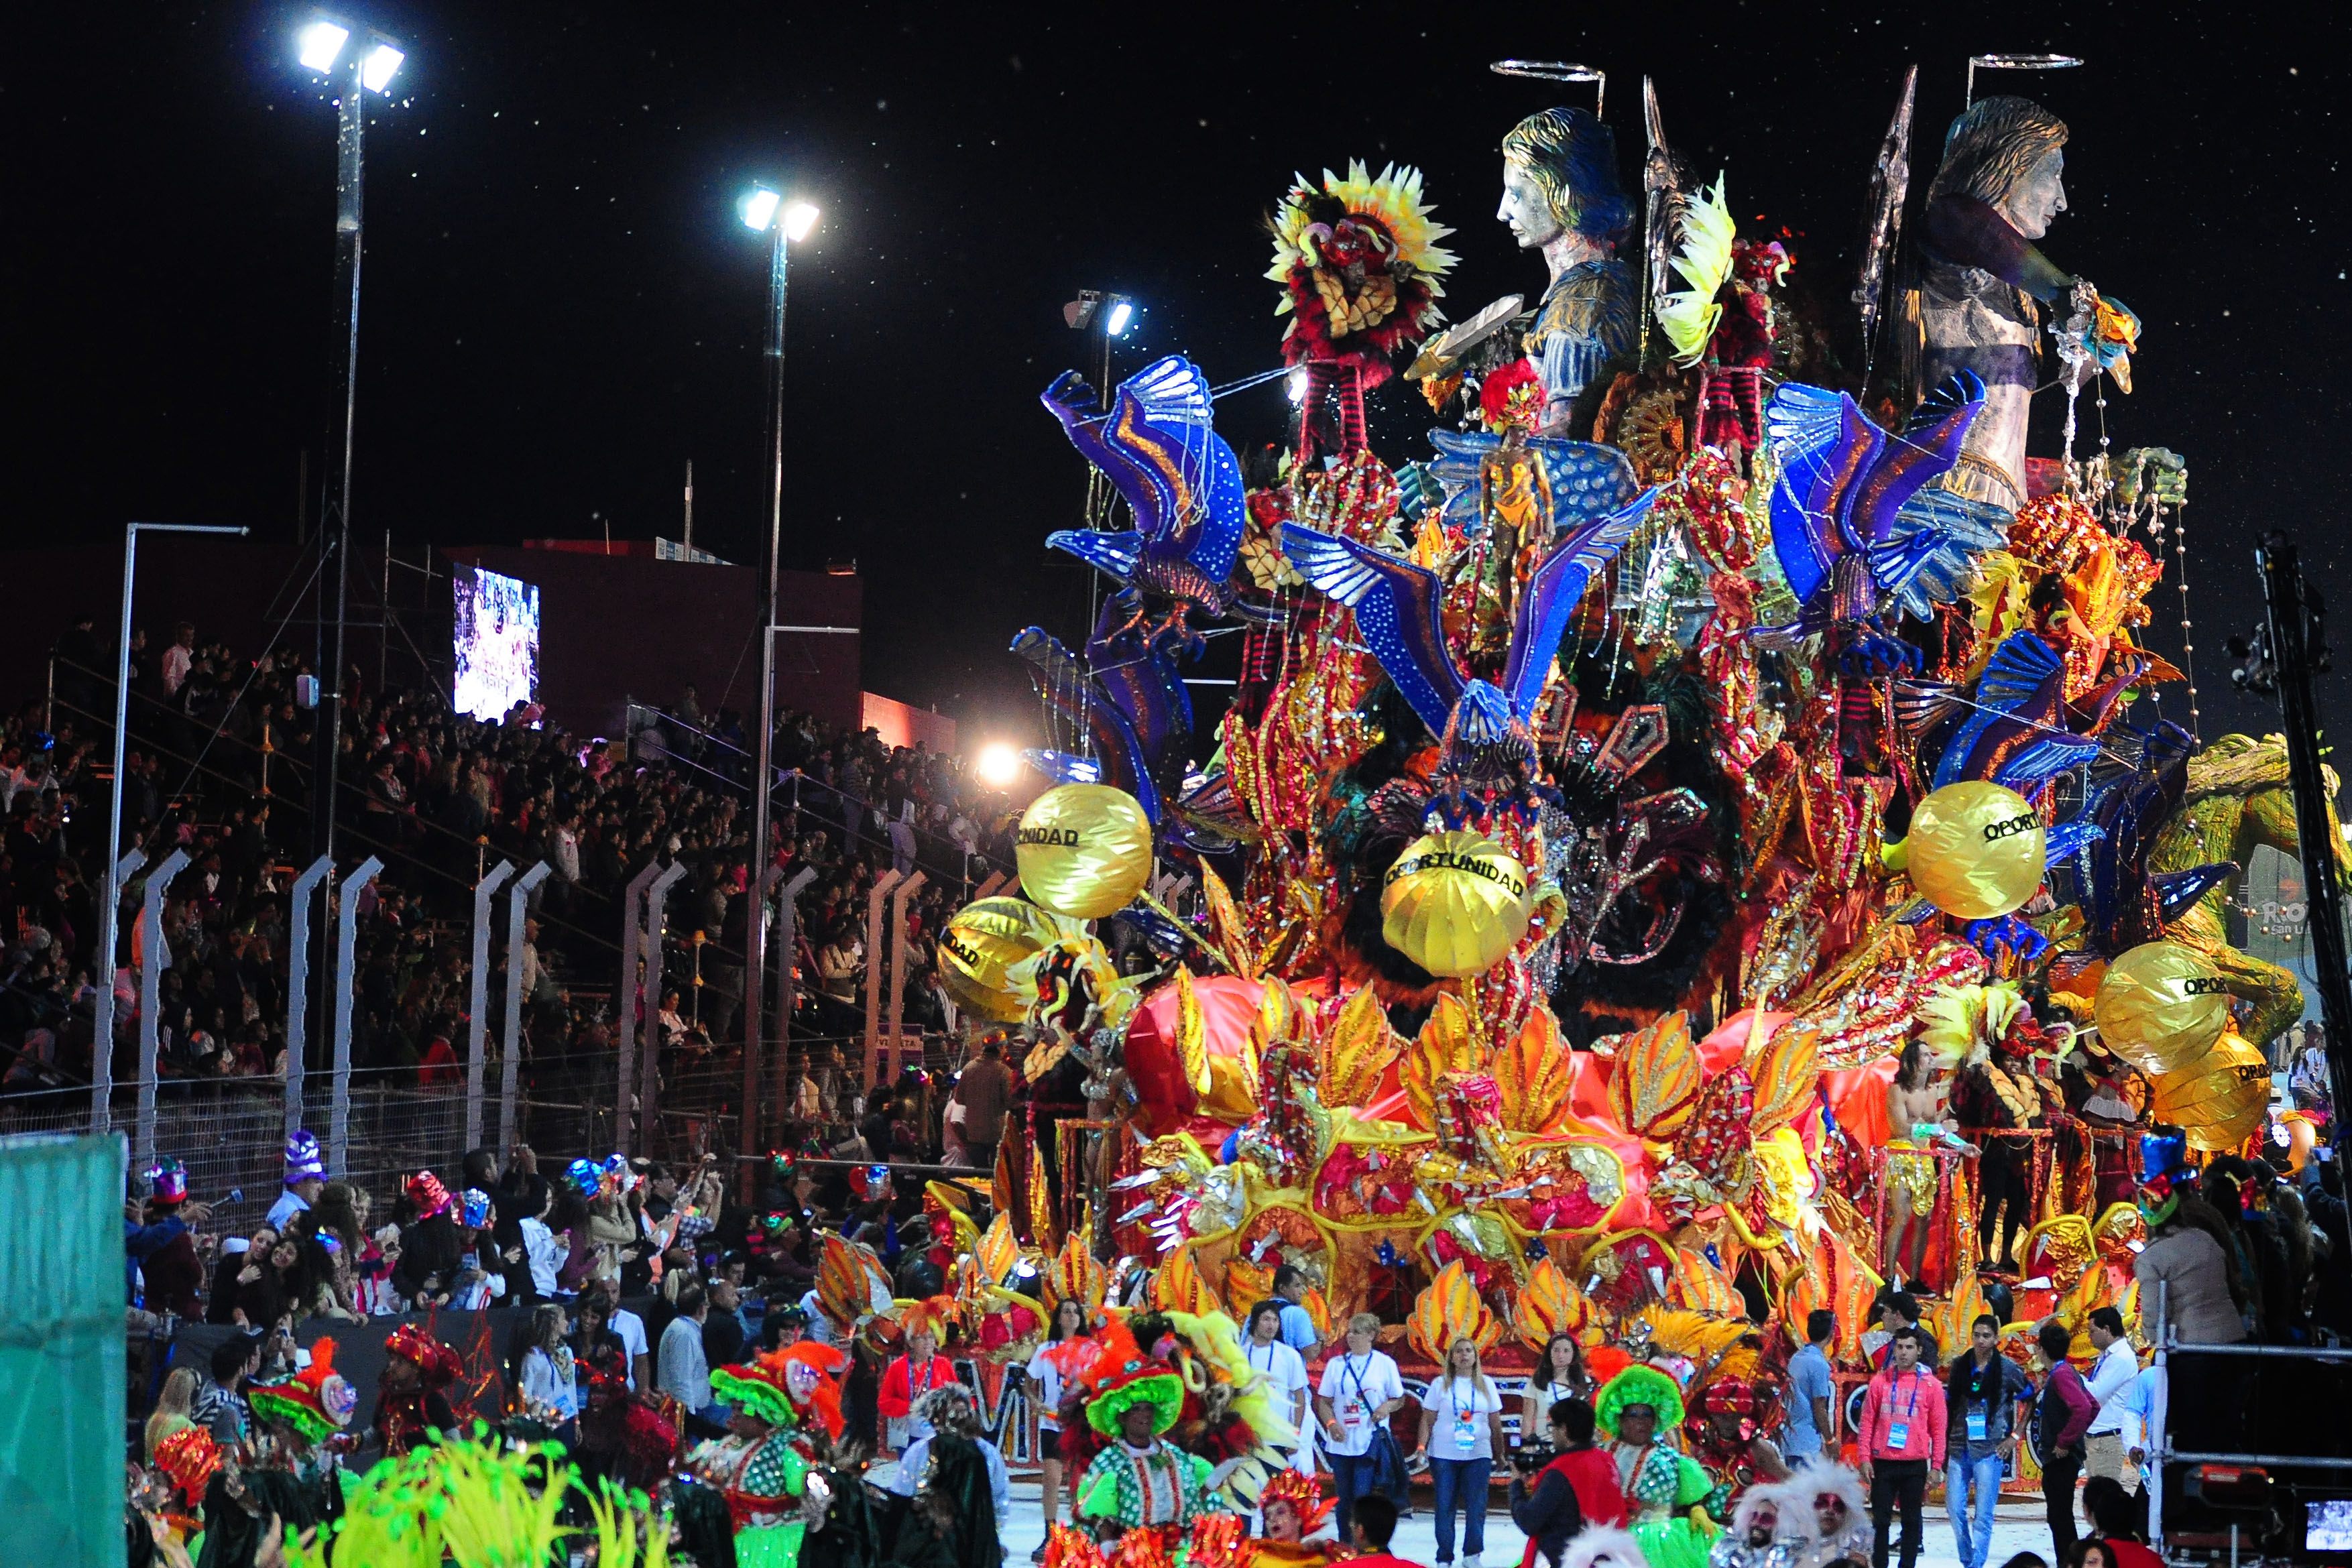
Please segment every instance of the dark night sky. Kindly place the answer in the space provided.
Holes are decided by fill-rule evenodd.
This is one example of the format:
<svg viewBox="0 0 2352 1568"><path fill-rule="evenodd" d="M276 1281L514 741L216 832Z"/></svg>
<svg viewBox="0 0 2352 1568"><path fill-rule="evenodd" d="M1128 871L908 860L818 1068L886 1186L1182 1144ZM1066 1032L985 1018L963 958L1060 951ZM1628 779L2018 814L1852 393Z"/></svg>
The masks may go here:
<svg viewBox="0 0 2352 1568"><path fill-rule="evenodd" d="M786 565L854 554L867 575L866 685L985 723L1034 712L1005 642L1031 620L1076 641L1086 603L1083 570L1041 547L1075 512L1083 470L1034 395L1078 350L1058 308L1082 285L1129 291L1150 307L1121 362L1181 349L1222 383L1278 363L1264 216L1292 174L1357 158L1416 162L1462 261L1447 289L1454 316L1543 278L1494 220L1501 132L1566 89L1492 77L1486 62L1507 55L1588 60L1612 72L1607 111L1633 174L1642 73L1657 78L1669 137L1698 174L1725 169L1742 230L1793 228L1801 275L1830 300L1844 295L1870 162L1908 63L1921 64L1914 210L1975 51L2060 49L2087 57L2083 70L1987 82L2040 98L2070 121L2069 199L2045 248L2144 317L2137 395L2109 402L2115 445L2169 444L2191 463L2191 577L2206 734L2272 722L2228 691L2220 643L2259 609L2250 548L2267 527L2294 530L2317 582L2341 587L2347 267L2340 169L2343 26L2309 6L2273 28L2256 7L1969 6L1966 25L1933 26L1911 7L1076 8L1037 21L1011 7L382 4L361 14L409 45L409 61L372 122L356 526L413 544L676 532L683 462L698 461L697 542L751 562L761 515L763 247L731 212L751 177L786 180L826 209L793 272ZM246 523L291 535L299 451L322 439L329 331L333 112L289 41L307 10L268 5L143 5L16 12L4 28L0 371L9 379L0 546L110 538L125 517ZM1219 422L1235 443L1280 435L1279 384L1228 399ZM1391 463L1422 455L1410 410L1386 393L1373 442ZM2178 658L2178 601L2168 571L2151 641Z"/></svg>

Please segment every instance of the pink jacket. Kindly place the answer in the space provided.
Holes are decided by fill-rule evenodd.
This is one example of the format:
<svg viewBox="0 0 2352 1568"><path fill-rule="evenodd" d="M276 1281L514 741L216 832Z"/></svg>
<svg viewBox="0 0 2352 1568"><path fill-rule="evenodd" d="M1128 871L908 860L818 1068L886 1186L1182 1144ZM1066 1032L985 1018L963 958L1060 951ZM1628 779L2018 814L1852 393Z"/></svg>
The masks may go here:
<svg viewBox="0 0 2352 1568"><path fill-rule="evenodd" d="M1931 1370L1916 1366L1909 1374L1898 1375L1891 1366L1875 1373L1867 1387L1857 1437L1862 1453L1873 1460L1926 1459L1934 1472L1944 1467L1947 1427L1946 1391ZM1897 1427L1902 1429L1902 1442L1894 1440Z"/></svg>

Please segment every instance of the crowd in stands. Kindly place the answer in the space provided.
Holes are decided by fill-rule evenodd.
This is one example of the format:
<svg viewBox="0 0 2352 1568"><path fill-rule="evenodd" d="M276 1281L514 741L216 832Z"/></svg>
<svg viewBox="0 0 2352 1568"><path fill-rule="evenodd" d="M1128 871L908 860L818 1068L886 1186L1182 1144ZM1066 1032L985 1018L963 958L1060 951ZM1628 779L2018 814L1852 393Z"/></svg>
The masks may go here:
<svg viewBox="0 0 2352 1568"><path fill-rule="evenodd" d="M469 1004L471 888L499 859L554 868L535 895L521 962L527 1083L534 1093L584 1098L611 1070L624 889L648 864L687 867L669 896L665 995L647 999L666 1050L686 1056L732 1050L740 1038L751 864L817 871L796 902L802 1039L842 1038L861 1028L866 894L885 871L922 865L930 879L909 905L908 1023L936 1030L950 1021L949 1005L932 979L932 941L968 889L1009 862L1009 810L950 758L827 727L804 712L780 715L774 750L785 776L765 856L753 856L739 715L702 713L690 687L676 712L632 736L590 737L541 726L531 709L489 723L456 713L437 688L371 689L359 670L347 671L336 788L338 864L375 853L388 867L360 903L353 1063L431 1088L454 1081ZM170 956L154 999L165 1080L261 1078L284 1072L290 879L311 857L314 710L298 701L310 662L292 648L246 656L181 624L161 646L143 631L132 638L121 844L158 863L176 847L190 855L162 908ZM139 974L132 927L144 890L135 874L124 893L123 933L111 967L98 962L114 661L85 616L57 645L50 697L26 702L0 725L0 938L6 947L0 998L0 1123L51 1100L62 1107L91 1077L95 985L110 967L117 993L115 1081L135 1079ZM489 1018L500 1019L507 960L501 918L491 959Z"/></svg>

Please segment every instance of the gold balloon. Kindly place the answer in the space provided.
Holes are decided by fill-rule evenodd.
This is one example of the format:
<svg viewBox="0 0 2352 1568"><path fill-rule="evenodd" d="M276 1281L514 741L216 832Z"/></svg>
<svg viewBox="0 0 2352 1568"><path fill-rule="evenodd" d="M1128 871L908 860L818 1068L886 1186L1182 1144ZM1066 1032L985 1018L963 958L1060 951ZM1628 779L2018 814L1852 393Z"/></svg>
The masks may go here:
<svg viewBox="0 0 2352 1568"><path fill-rule="evenodd" d="M1048 910L1081 920L1106 917L1127 906L1148 883L1153 864L1152 829L1139 804L1128 793L1108 785L1079 783L1059 786L1038 797L1023 815L1016 835L1016 856L1022 888L1031 900Z"/></svg>
<svg viewBox="0 0 2352 1568"><path fill-rule="evenodd" d="M2232 1030L2221 1035L2210 1050L2187 1067L2155 1076L2151 1119L2181 1126L2192 1149L2216 1153L2235 1149L2260 1130L2266 1120L2271 1090L2269 1064L2262 1052Z"/></svg>
<svg viewBox="0 0 2352 1568"><path fill-rule="evenodd" d="M1908 873L1916 890L1944 913L1965 919L1989 919L2011 914L2032 899L2044 876L2045 834L2038 811L2018 793L1989 781L1963 781L1933 790L1915 810L1905 847Z"/></svg>
<svg viewBox="0 0 2352 1568"><path fill-rule="evenodd" d="M979 900L958 912L943 927L939 945L939 967L942 984L959 1007L997 1022L1015 1022L1024 1015L1024 1005L1014 998L1005 972L1065 934L1067 924L1020 898L1002 896Z"/></svg>
<svg viewBox="0 0 2352 1568"><path fill-rule="evenodd" d="M1384 879L1381 904L1384 939L1435 977L1480 975L1502 958L1524 936L1530 916L1530 879L1523 866L1493 840L1472 831L1448 831L1424 836L1404 850Z"/></svg>
<svg viewBox="0 0 2352 1568"><path fill-rule="evenodd" d="M2178 943L2159 940L2129 949L2110 963L2100 980L2095 1001L2095 1016L2104 1044L2151 1076L2184 1070L2205 1055L2230 1023L2225 981L2200 951Z"/></svg>

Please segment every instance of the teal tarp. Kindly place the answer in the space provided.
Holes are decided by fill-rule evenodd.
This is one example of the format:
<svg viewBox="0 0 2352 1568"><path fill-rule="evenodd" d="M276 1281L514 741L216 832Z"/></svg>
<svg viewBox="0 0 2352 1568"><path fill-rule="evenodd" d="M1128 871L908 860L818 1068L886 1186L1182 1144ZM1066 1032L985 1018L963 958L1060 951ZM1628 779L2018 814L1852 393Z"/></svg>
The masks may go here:
<svg viewBox="0 0 2352 1568"><path fill-rule="evenodd" d="M118 1568L124 1563L125 1280L121 1206L126 1156L122 1137L0 1137L0 1563L40 1564L44 1568Z"/></svg>

